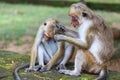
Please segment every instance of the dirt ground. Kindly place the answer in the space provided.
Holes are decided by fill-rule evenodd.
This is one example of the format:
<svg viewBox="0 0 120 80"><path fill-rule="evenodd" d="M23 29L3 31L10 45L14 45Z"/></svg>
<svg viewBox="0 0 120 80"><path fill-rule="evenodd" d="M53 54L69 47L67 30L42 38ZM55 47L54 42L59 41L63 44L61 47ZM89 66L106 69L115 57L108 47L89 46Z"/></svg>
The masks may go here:
<svg viewBox="0 0 120 80"><path fill-rule="evenodd" d="M15 41L11 41L7 43L9 44L6 44L6 43L2 41L1 43L0 41L0 50L8 51L15 52L19 54L30 54L30 52L32 45L33 38L31 36L27 35L26 35L22 37L21 36L20 40L22 43L23 44L19 44Z"/></svg>

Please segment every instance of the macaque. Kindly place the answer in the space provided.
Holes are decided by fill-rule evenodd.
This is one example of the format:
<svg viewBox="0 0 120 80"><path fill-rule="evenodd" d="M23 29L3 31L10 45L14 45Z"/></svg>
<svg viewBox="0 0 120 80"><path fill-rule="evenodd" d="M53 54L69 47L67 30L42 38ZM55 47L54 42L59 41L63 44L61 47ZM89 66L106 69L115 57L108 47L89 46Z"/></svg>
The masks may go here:
<svg viewBox="0 0 120 80"><path fill-rule="evenodd" d="M74 49L72 45L64 42L58 42L54 39L54 35L58 33L60 34L60 33L64 32L63 29L58 29L58 31L56 27L56 30L52 31L54 29L52 28L56 26L59 27L60 25L60 23L56 20L51 18L51 19L46 20L40 27L37 34L34 44L32 48L31 55L30 65L28 69L26 69L26 71L30 71L32 70L36 71L40 69L40 71L44 72L42 71L46 70L50 70L53 65L58 64L59 64L58 67L60 69L65 69L65 65L70 57L72 52L73 52ZM38 59L39 65L35 66L36 57L38 56ZM59 54L57 59L55 59L53 58L57 55L55 54ZM53 60L50 64L49 62L52 58ZM58 57L61 56L63 57ZM45 66L46 63L46 68Z"/></svg>
<svg viewBox="0 0 120 80"><path fill-rule="evenodd" d="M62 24L61 24L56 20L52 18L51 18L47 20L40 26L40 27L37 33L37 35L35 39L35 41L32 48L31 52L30 65L29 63L24 65L22 65L18 67L15 69L13 75L14 73L15 80L21 80L17 72L18 72L19 69L24 68L29 66L30 67L26 69L25 72L33 71L37 71L44 72L50 70L53 65L58 65L57 68L57 69L61 70L59 69L64 69L66 68L65 65L72 55L71 55L74 51L74 47L70 44L66 42L59 42L54 39L54 35L57 34L59 34L64 33L64 29L61 28L64 28ZM72 34L70 33L73 32L73 34L77 34L72 36L74 36L74 37L79 34L75 33L77 32L72 31L68 30L70 31L66 33L68 34ZM38 62L37 64L36 59L38 56Z"/></svg>
<svg viewBox="0 0 120 80"><path fill-rule="evenodd" d="M75 36L69 36L69 34L62 35L63 34L57 34L53 37L58 41L65 42L70 42L68 43L72 44L77 47L77 50L74 63L74 70L70 70L62 69L59 70L59 73L62 73L70 75L77 76L81 75L81 72L85 71L86 72L95 74L99 74L99 76L94 80L105 80L107 76L107 63L111 58L113 54L114 49L113 42L113 35L110 28L105 24L103 19L99 16L97 15L90 9L85 5L81 3L76 3L71 5L69 14L71 17L71 23L73 26L77 28L77 30L78 36L74 37ZM68 33L69 33L69 30L66 30ZM65 28L61 28L64 30L65 31Z"/></svg>

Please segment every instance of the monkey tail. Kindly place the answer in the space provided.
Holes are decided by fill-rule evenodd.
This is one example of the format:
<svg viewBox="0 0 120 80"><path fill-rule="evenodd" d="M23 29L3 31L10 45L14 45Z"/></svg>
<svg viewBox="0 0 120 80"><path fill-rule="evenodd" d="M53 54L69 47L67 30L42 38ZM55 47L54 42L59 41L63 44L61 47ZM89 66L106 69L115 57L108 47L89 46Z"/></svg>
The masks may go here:
<svg viewBox="0 0 120 80"><path fill-rule="evenodd" d="M21 80L20 75L19 77L18 71L23 68L29 67L29 63L27 63L22 65L21 65L16 68L13 73L14 77L14 80Z"/></svg>

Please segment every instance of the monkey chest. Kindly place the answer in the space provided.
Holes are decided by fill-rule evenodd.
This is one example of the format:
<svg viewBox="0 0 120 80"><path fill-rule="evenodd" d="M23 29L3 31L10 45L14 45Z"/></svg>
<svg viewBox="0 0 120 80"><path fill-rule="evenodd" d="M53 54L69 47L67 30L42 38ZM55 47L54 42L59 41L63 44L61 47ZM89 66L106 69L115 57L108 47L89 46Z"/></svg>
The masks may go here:
<svg viewBox="0 0 120 80"><path fill-rule="evenodd" d="M47 41L43 39L42 42L42 44L47 52L47 53L51 53L53 56L55 54L58 48L57 42L53 39L51 39L48 41Z"/></svg>

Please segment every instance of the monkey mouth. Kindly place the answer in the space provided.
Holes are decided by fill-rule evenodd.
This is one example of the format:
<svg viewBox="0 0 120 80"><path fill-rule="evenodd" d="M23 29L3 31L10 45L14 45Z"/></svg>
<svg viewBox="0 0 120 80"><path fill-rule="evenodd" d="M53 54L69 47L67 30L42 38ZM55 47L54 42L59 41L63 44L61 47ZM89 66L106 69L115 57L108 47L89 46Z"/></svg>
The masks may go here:
<svg viewBox="0 0 120 80"><path fill-rule="evenodd" d="M47 41L49 41L51 38L48 33L44 32L44 39Z"/></svg>
<svg viewBox="0 0 120 80"><path fill-rule="evenodd" d="M77 27L79 25L78 18L77 16L73 16L72 14L71 18L72 16L71 23L74 27Z"/></svg>

